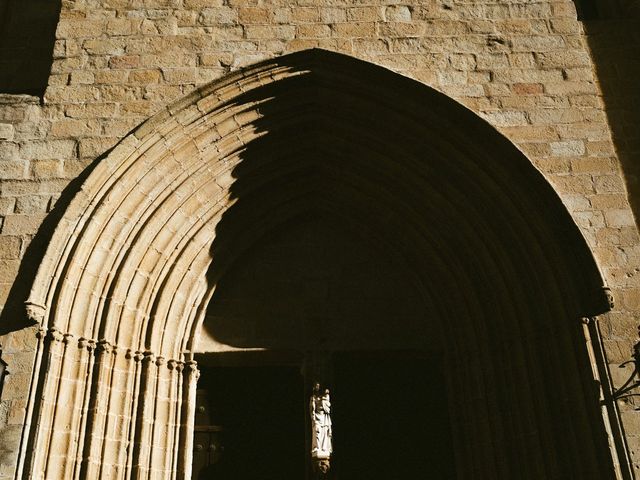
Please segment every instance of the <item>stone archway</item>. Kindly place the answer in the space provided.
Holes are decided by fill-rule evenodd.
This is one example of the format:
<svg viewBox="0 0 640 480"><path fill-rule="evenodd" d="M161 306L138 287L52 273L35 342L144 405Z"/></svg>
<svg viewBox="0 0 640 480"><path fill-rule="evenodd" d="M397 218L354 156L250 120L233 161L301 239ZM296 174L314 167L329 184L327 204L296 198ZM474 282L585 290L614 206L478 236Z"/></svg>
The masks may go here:
<svg viewBox="0 0 640 480"><path fill-rule="evenodd" d="M615 454L607 447L607 424L598 405L581 319L602 313L607 307L597 266L577 228L547 181L513 145L473 113L430 88L373 65L337 54L313 49L261 63L205 87L157 114L122 141L91 173L57 227L31 292L27 309L42 327L21 460L22 475L49 478L190 478L197 366L192 357L195 337L218 281L238 258L275 228L308 212L320 212L368 234L375 243L402 259L437 321L433 324L446 357L458 475L463 478L615 477Z"/></svg>

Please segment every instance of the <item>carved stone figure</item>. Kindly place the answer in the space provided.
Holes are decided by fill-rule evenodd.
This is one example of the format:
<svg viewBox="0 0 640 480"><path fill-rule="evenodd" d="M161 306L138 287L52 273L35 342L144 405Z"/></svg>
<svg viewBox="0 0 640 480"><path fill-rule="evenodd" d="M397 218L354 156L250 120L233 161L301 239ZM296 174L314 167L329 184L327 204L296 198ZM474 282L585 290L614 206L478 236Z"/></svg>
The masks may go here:
<svg viewBox="0 0 640 480"><path fill-rule="evenodd" d="M323 474L329 470L330 466L330 459L332 451L332 424L330 415L331 411L330 394L329 389L325 389L323 394L321 394L320 383L315 383L312 395L310 401L310 410L312 430L311 455L314 463L314 467Z"/></svg>

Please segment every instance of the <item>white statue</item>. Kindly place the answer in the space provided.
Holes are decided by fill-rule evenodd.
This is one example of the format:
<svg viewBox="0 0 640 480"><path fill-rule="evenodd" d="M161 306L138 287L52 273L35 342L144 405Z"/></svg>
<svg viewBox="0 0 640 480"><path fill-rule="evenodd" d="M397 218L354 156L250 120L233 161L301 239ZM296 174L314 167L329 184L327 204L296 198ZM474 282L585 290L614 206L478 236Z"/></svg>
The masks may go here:
<svg viewBox="0 0 640 480"><path fill-rule="evenodd" d="M325 473L329 470L330 464L330 458L332 451L332 424L330 415L331 409L329 390L325 389L324 394L320 395L320 383L315 383L312 395L310 401L310 410L312 429L311 456L316 467L320 472Z"/></svg>

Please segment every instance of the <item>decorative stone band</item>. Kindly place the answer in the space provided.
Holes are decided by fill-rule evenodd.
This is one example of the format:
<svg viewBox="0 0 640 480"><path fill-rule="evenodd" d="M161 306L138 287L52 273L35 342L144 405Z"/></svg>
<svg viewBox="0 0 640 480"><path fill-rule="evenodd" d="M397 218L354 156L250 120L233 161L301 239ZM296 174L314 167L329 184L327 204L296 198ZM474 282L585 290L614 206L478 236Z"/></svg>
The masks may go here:
<svg viewBox="0 0 640 480"><path fill-rule="evenodd" d="M97 353L109 353L118 354L120 350L124 351L124 358L136 362L154 362L156 366L160 367L164 365L167 369L171 370L182 371L185 366L184 360L170 359L167 360L164 356L157 356L151 351L136 351L129 349L124 350L105 339L96 340L83 337L78 337L72 333L64 333L55 327L46 328L41 327L34 332L37 339L45 339L47 344L56 343L61 343L65 345L71 345L75 343L79 349ZM186 362L189 370L195 370L199 378L199 372L196 361L193 360Z"/></svg>

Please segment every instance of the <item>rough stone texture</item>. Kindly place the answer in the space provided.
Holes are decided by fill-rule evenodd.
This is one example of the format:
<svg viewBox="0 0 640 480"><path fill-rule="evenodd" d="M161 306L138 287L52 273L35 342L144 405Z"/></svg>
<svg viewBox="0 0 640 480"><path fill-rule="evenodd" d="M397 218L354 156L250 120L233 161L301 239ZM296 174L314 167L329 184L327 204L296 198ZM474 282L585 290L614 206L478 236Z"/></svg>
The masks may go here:
<svg viewBox="0 0 640 480"><path fill-rule="evenodd" d="M623 382L617 365L629 359L640 318L640 241L625 188L625 176L637 205L636 183L637 121L626 105L636 106L634 76L617 70L623 65L638 70L629 39L610 41L609 32L590 28L588 38L570 0L532 2L523 0L485 1L430 0L418 2L277 1L161 0L68 0L63 3L56 35L53 64L43 103L28 96L0 95L0 305L10 297L23 300L30 285L13 284L20 267L27 278L36 266L20 264L38 228L44 233L32 251L42 250L51 226L40 227L67 185L145 119L203 84L249 64L290 52L317 47L344 53L388 68L440 90L486 119L523 151L556 189L587 241L616 299L616 307L601 320L607 352L618 386ZM22 330L2 337L3 355L11 370L0 405L0 478L13 478L36 335L32 330ZM637 466L640 461L640 425L631 400L621 405L628 439ZM19 305L6 305L2 320L20 322L24 315ZM612 63L611 51L625 59ZM618 98L620 84L628 94Z"/></svg>

